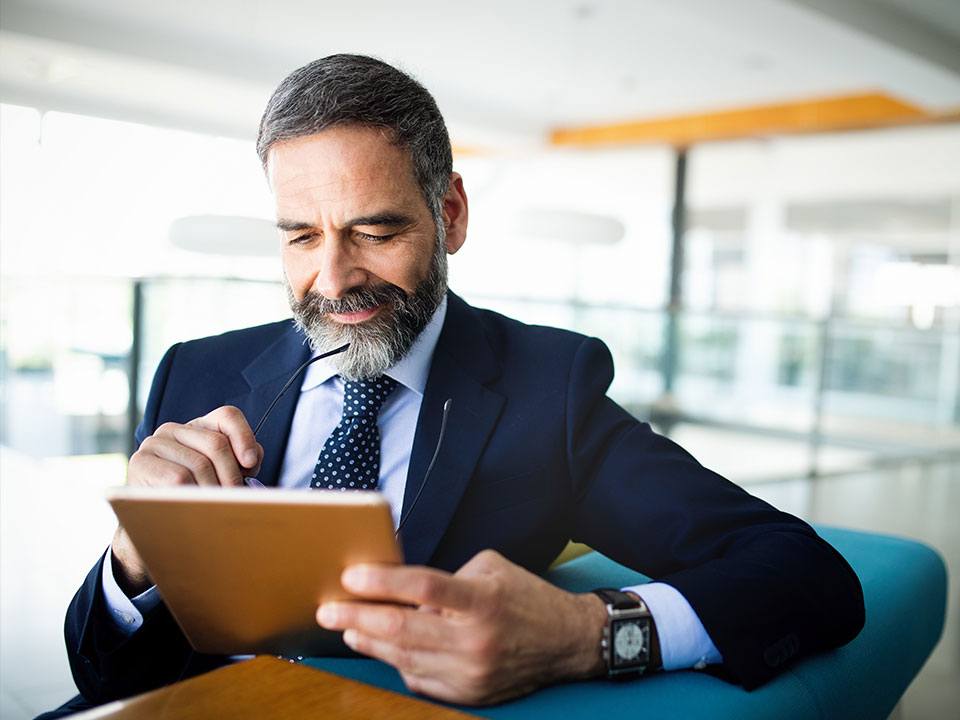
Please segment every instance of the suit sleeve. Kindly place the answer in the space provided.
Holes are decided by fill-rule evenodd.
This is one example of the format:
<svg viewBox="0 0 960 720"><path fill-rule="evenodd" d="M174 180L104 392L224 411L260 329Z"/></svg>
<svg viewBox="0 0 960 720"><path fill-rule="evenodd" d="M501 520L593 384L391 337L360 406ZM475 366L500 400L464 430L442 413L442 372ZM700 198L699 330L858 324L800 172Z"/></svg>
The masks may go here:
<svg viewBox="0 0 960 720"><path fill-rule="evenodd" d="M568 461L576 499L575 538L625 565L676 588L692 606L724 659L724 670L749 690L766 682L797 656L846 644L859 633L865 618L861 583L845 560L806 523L774 508L697 463L686 451L635 419L605 396L613 375L612 360L604 344L590 338L581 345L572 362L568 387L567 432Z"/></svg>
<svg viewBox="0 0 960 720"><path fill-rule="evenodd" d="M78 690L90 702L97 704L143 692L214 667L223 663L223 658L195 654L164 604L160 604L144 618L144 624L128 638L117 631L105 602L101 582L102 564L107 558L101 558L74 597L67 611L65 623L65 640L70 665ZM154 431L167 382L179 346L173 346L164 356L155 375L142 422L135 433L139 444Z"/></svg>

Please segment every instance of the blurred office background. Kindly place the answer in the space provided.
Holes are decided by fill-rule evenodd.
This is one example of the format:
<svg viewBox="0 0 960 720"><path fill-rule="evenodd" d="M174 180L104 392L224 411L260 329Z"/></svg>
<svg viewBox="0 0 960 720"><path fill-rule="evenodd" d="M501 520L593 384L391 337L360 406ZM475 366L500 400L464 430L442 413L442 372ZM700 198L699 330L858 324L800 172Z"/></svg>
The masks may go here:
<svg viewBox="0 0 960 720"><path fill-rule="evenodd" d="M274 85L295 67L324 54L345 51L375 54L412 72L434 93L448 122L471 207L469 242L451 262L451 287L470 301L532 322L572 328L605 339L616 359L612 396L734 481L811 521L909 535L936 545L956 578L960 568L960 256L960 5L950 0L624 0L437 2L267 0L151 3L125 0L4 0L0 7L0 556L0 716L28 718L73 694L59 628L68 599L109 539L113 522L101 489L121 482L155 364L171 342L287 317L269 194L252 145L260 113ZM946 717L960 705L960 639L954 578L946 637L900 705L902 718Z"/></svg>

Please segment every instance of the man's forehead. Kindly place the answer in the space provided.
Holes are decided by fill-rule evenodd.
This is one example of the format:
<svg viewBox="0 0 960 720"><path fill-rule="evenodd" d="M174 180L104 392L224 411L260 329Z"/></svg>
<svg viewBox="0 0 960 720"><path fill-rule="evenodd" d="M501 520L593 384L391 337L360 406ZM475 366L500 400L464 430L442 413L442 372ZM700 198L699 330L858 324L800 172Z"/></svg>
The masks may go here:
<svg viewBox="0 0 960 720"><path fill-rule="evenodd" d="M408 212L412 203L423 203L419 187L416 182L408 151L393 144L379 128L352 126L331 128L321 132L276 143L269 151L267 169L268 179L277 204L278 218L290 219L319 210L321 206L337 206L337 215L365 214L403 208Z"/></svg>
<svg viewBox="0 0 960 720"><path fill-rule="evenodd" d="M337 125L318 132L281 140L273 144L267 154L267 166L268 178L278 162L293 160L299 162L324 162L335 165L344 165L348 163L359 165L358 160L373 165L384 163L408 170L413 176L413 164L410 151L394 142L391 131L383 128L358 125Z"/></svg>

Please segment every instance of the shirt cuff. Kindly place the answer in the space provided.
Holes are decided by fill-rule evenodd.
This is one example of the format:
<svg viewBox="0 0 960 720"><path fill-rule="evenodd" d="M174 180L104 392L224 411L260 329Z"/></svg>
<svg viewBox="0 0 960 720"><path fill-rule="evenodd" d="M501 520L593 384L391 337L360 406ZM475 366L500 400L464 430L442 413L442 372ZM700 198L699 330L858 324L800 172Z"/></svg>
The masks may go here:
<svg viewBox="0 0 960 720"><path fill-rule="evenodd" d="M722 663L722 657L710 638L694 610L679 591L665 583L652 582L646 584L622 588L623 591L635 593L643 599L653 617L660 646L662 666L664 670L671 670L692 668L703 669L709 664Z"/></svg>
<svg viewBox="0 0 960 720"><path fill-rule="evenodd" d="M112 569L112 545L107 551L103 560L101 582L105 602L115 626L119 632L128 637L134 633L143 623L143 616L158 605L161 599L155 585L132 599L121 590L114 576Z"/></svg>

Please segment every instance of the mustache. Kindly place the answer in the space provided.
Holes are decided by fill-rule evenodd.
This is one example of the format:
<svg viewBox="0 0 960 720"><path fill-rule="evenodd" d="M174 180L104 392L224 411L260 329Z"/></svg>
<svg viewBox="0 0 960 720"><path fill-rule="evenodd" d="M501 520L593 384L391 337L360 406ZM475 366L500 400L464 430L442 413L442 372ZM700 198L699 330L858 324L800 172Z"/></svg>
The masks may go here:
<svg viewBox="0 0 960 720"><path fill-rule="evenodd" d="M296 309L305 315L314 317L332 314L342 314L360 312L391 301L397 304L404 304L408 299L407 293L401 288L390 283L385 283L380 285L368 287L361 287L347 292L341 299L329 299L314 290L309 290L301 300L295 302Z"/></svg>

